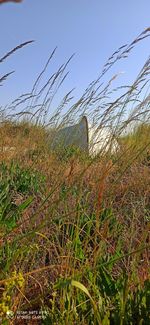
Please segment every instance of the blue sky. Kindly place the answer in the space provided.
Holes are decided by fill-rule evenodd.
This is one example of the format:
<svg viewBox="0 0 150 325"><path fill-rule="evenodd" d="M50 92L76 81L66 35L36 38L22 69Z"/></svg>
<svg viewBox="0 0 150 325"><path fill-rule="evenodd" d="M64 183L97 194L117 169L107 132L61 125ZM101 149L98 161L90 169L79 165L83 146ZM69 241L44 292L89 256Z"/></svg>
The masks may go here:
<svg viewBox="0 0 150 325"><path fill-rule="evenodd" d="M0 75L15 69L15 74L9 77L1 89L1 105L6 104L20 95L21 93L30 91L35 80L53 49L58 46L55 56L48 69L47 74L49 75L53 72L66 60L74 53L76 53L72 61L69 66L70 73L58 96L58 97L72 88L76 86L75 97L79 96L86 87L88 83L97 77L108 57L120 46L131 41L141 32L150 25L150 0L128 0L124 1L118 0L25 0L20 4L10 3L0 6L0 57L17 45L24 41L34 39L34 43L19 51L14 55L8 58L0 67ZM137 45L137 46L128 59L116 65L108 74L108 80L114 73L125 72L119 76L119 84L130 84L134 79L150 53L150 37Z"/></svg>

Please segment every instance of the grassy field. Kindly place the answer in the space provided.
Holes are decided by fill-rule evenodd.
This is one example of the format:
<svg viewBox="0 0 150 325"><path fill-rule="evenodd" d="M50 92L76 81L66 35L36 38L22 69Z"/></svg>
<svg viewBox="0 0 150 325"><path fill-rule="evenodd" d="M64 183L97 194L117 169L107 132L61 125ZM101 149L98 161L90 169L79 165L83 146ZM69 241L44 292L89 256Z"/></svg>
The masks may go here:
<svg viewBox="0 0 150 325"><path fill-rule="evenodd" d="M30 95L20 97L6 109L1 111L0 138L0 294L0 316L2 324L42 324L123 325L148 325L150 321L149 315L150 297L149 266L149 232L150 210L150 135L149 112L149 96L139 100L139 95L148 83L149 60L147 61L133 85L111 103L109 99L103 107L102 112L96 110L99 105L110 92L110 82L99 92L99 78L88 87L81 99L72 105L68 113L65 112L60 121L60 113L63 107L70 102L70 91L65 97L53 116L46 123L49 110L48 95L45 95L41 106L36 103L48 84L51 88L68 63L64 65L46 85L36 92L39 79L37 79ZM118 139L119 147L116 153L102 151L99 156L92 158L75 148L68 148L54 152L50 151L51 136L54 120L56 125L64 125L80 114L90 114L88 108L92 109L93 104L98 103L92 114L100 126L110 123ZM124 49L119 55L123 57L125 52L129 53L131 48L149 33L148 29ZM18 111L18 104L25 104L26 110ZM127 127L133 124L132 132L125 132ZM107 71L108 64L103 70L102 75ZM13 114L16 107L18 112ZM30 106L26 104L30 99ZM131 108L133 101L135 105Z"/></svg>

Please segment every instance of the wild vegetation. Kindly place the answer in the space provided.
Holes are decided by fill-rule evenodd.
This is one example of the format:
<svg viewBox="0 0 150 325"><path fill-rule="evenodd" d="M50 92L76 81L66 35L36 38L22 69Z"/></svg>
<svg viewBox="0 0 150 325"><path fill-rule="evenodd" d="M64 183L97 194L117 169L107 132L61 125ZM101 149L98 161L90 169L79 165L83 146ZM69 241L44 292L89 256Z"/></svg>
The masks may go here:
<svg viewBox="0 0 150 325"><path fill-rule="evenodd" d="M2 324L90 324L149 325L150 284L149 279L149 232L150 210L150 148L149 97L146 93L149 83L150 59L145 63L133 85L111 89L114 77L103 85L102 79L107 71L119 60L127 57L133 48L143 39L150 35L149 27L137 37L131 44L123 46L109 58L100 76L88 86L83 95L77 102L72 103L72 90L66 95L51 116L50 109L59 88L66 77L66 69L71 59L61 66L56 73L49 77L46 83L40 87L42 77L54 55L55 49L36 81L31 92L22 95L6 107L1 109L0 140L0 279L0 315ZM116 136L120 145L116 153L102 149L99 155L93 158L73 147L63 148L52 152L50 145L53 134L53 130L74 122L86 113L93 123L98 128L109 125L112 129L111 142ZM9 52L0 61L1 63L17 50L28 43L27 42ZM1 83L9 76L8 72L0 79Z"/></svg>

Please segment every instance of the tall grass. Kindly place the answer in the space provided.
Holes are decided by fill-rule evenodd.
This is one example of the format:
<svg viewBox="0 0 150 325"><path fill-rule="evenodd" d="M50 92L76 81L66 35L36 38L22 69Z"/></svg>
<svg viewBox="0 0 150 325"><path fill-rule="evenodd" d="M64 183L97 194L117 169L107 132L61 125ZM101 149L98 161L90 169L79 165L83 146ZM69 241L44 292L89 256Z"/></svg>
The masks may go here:
<svg viewBox="0 0 150 325"><path fill-rule="evenodd" d="M149 58L144 65L132 86L112 88L114 76L105 85L101 80L110 68L120 60L126 58L137 44L150 35L149 27L132 42L119 48L108 60L98 78L89 85L79 100L73 103L73 91L68 91L52 115L50 111L53 104L53 100L67 75L66 69L72 57L64 64L40 87L45 72L54 56L56 49L51 54L45 66L39 75L30 93L22 95L6 107L1 109L0 142L0 223L1 227L0 240L1 244L0 251L0 315L2 324L23 324L36 322L38 324L149 324L149 303L150 289L148 268L149 260L149 189L150 185L149 164L150 139L149 134L149 94L144 95L149 84ZM50 145L54 130L75 123L82 115L87 115L91 123L98 131L105 126L112 127L111 142L116 136L120 145L118 152L112 154L103 149L97 157L92 158L79 151L78 148L65 148L59 152L51 152ZM125 134L131 125L132 133ZM3 61L15 50L4 56Z"/></svg>

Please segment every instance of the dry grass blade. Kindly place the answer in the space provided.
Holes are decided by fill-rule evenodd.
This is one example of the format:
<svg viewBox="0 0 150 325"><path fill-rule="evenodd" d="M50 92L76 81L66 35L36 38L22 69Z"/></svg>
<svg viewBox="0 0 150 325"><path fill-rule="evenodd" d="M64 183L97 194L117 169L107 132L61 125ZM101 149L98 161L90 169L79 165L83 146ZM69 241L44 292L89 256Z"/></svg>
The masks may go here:
<svg viewBox="0 0 150 325"><path fill-rule="evenodd" d="M129 45L127 44L120 47L119 48L118 50L113 53L111 57L110 57L106 63L103 68L102 74L101 75L103 76L117 61L123 58L127 58L129 53L133 49L136 44L145 38L149 37L150 36L149 31L150 33L150 28L148 28L143 31L145 32L140 33ZM144 34L148 33L147 34L147 35Z"/></svg>
<svg viewBox="0 0 150 325"><path fill-rule="evenodd" d="M35 41L33 40L29 40L31 41L27 41L17 46L10 51L6 54L0 59L0 63L1 63L11 55L13 54L18 50L29 44L33 43Z"/></svg>
<svg viewBox="0 0 150 325"><path fill-rule="evenodd" d="M31 94L32 93L33 94L35 92L39 82L41 78L45 72L48 66L56 51L57 47L52 51L52 52L49 57L43 69L39 75L38 76L33 86Z"/></svg>
<svg viewBox="0 0 150 325"><path fill-rule="evenodd" d="M14 73L14 71L12 71L6 74L1 77L0 78L0 83L1 83L7 79L10 75Z"/></svg>

